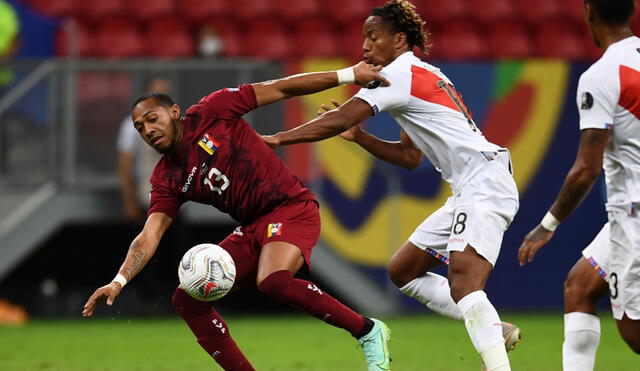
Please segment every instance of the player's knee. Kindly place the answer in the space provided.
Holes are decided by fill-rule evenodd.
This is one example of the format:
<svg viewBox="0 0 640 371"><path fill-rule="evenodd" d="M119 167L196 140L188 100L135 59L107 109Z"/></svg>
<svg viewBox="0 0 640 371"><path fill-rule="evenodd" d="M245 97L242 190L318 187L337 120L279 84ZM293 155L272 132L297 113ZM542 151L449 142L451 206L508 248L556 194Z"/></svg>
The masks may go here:
<svg viewBox="0 0 640 371"><path fill-rule="evenodd" d="M176 289L172 298L172 304L177 313L183 318L196 316L201 315L207 313L211 311L211 307L209 303L197 300L188 295L183 289Z"/></svg>
<svg viewBox="0 0 640 371"><path fill-rule="evenodd" d="M388 267L388 272L390 280L399 288L401 288L405 286L415 278L405 269L399 264L394 263L394 261L391 261Z"/></svg>
<svg viewBox="0 0 640 371"><path fill-rule="evenodd" d="M566 311L569 312L579 311L584 312L592 312L588 293L585 288L578 280L570 276L569 276L564 283L564 288L563 292Z"/></svg>
<svg viewBox="0 0 640 371"><path fill-rule="evenodd" d="M257 282L258 289L266 295L275 299L281 299L281 297L286 295L286 290L290 283L293 278L293 274L289 271L285 270L281 270L270 274L260 282Z"/></svg>

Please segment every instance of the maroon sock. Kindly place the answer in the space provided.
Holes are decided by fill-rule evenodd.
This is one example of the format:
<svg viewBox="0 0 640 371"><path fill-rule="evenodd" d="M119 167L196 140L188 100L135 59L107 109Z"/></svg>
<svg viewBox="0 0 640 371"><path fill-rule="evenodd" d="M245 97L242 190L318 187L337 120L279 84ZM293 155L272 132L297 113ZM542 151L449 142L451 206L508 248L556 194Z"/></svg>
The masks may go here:
<svg viewBox="0 0 640 371"><path fill-rule="evenodd" d="M179 288L177 288L173 296L173 306L178 313L186 322L196 337L198 342L207 353L212 356L217 363L225 370L230 371L255 371L254 369L231 337L226 324L221 317L213 308L210 303L199 301L191 297L183 290Z"/></svg>
<svg viewBox="0 0 640 371"><path fill-rule="evenodd" d="M365 323L365 319L363 317L318 288L315 284L301 279L293 278L293 274L285 269L271 274L260 283L259 287L260 291L277 300L290 305L332 325L346 330L356 337L359 335Z"/></svg>

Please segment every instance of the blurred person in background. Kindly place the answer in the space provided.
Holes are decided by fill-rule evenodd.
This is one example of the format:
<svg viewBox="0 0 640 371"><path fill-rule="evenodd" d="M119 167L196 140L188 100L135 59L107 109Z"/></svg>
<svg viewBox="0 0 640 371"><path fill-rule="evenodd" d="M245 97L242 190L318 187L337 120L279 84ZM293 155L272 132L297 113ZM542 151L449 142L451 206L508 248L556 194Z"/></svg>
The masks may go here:
<svg viewBox="0 0 640 371"><path fill-rule="evenodd" d="M600 337L600 321L596 314L596 302L606 294L610 294L612 310L621 336L634 352L640 354L640 39L633 34L630 23L635 10L634 0L585 0L585 18L595 44L603 50L603 56L581 75L577 90L577 102L580 119L580 142L576 158L555 201L538 226L526 235L519 251L520 265L533 261L536 252L551 239L557 226L574 212L598 178L604 165L607 194L608 221L570 271L564 288L565 310L564 322L563 367L565 371L593 370Z"/></svg>
<svg viewBox="0 0 640 371"><path fill-rule="evenodd" d="M117 140L117 168L124 212L127 219L133 223L140 223L144 221L146 212L149 206L149 194L151 187L149 180L154 169L161 156L158 152L145 144L133 126L130 114L121 123ZM150 79L145 91L151 92L170 93L170 81L164 77L157 76Z"/></svg>
<svg viewBox="0 0 640 371"><path fill-rule="evenodd" d="M220 244L232 257L236 265L235 288L256 284L261 293L305 312L333 326L344 329L357 339L362 347L369 370L388 370L390 361L387 343L391 332L382 321L364 317L347 307L312 283L293 276L306 264L309 268L312 250L319 238L320 219L317 201L312 193L286 166L242 118L244 114L262 106L294 96L309 94L331 88L343 83L358 82L361 86L376 80L387 81L378 74L379 68L361 62L356 66L337 71L303 74L265 82L219 90L205 97L183 113L167 94L151 93L138 98L132 108L133 125L147 144L164 155L151 176L152 189L148 216L142 231L132 242L124 262L112 282L96 290L85 304L83 316L92 316L98 300L106 299L110 306L126 284L138 274L156 252L160 240L176 217L180 206L188 200L211 205L228 214L242 224ZM173 306L191 329L201 346L225 370L244 371L254 369L231 336L223 319L210 303L196 300L178 286L173 297Z"/></svg>
<svg viewBox="0 0 640 371"><path fill-rule="evenodd" d="M388 268L391 279L403 293L419 301L438 313L464 322L471 340L488 370L511 370L506 350L514 347L520 336L517 326L501 322L499 315L483 290L498 257L503 235L519 208L518 193L512 175L509 151L487 141L475 124L469 111L451 82L439 69L417 58L413 52L414 48L425 50L428 35L424 29L425 23L409 1L392 0L373 10L363 25L363 53L365 62L384 67L380 73L390 81L391 86L361 90L344 104L297 128L262 138L271 146L319 141L342 133L344 138L353 141L378 158L410 170L419 166L425 154L451 186L453 194L444 205L421 224L392 258ZM388 111L401 127L400 142L384 141L360 129L358 124L381 111ZM448 265L448 278L429 272L442 264Z"/></svg>
<svg viewBox="0 0 640 371"><path fill-rule="evenodd" d="M210 25L204 25L200 30L198 36L198 55L203 58L215 58L220 56L223 52L224 46L222 40L218 35L215 29Z"/></svg>

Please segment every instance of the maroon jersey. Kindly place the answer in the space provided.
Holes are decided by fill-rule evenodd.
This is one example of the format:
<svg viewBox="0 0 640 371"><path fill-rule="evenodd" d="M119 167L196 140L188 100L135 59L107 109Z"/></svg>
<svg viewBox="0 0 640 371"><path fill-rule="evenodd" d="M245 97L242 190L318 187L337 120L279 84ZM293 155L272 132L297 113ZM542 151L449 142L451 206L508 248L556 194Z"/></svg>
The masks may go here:
<svg viewBox="0 0 640 371"><path fill-rule="evenodd" d="M201 99L199 103L187 109L183 125L183 139L177 152L164 155L155 168L150 180L152 185L149 213L162 212L175 218L180 206L188 200L211 205L242 223L248 223L272 210L277 206L289 200L315 199L313 195L272 150L240 116L256 108L256 98L252 85L243 85L238 88L219 90Z"/></svg>

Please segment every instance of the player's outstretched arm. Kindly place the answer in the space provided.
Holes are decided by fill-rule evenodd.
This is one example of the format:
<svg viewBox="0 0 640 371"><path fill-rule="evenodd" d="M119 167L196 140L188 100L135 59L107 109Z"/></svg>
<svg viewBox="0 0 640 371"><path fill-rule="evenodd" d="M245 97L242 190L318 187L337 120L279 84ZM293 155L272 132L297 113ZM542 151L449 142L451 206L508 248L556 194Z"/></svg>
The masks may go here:
<svg viewBox="0 0 640 371"><path fill-rule="evenodd" d="M401 130L400 137L400 141L385 141L361 129L359 125L355 125L348 130L341 133L340 136L344 139L356 143L373 155L382 160L409 170L413 170L419 166L423 159L423 153L418 149L405 132ZM321 115L326 111L333 109L327 105L323 104L317 114ZM340 107L340 103L332 98L331 102L335 108Z"/></svg>
<svg viewBox="0 0 640 371"><path fill-rule="evenodd" d="M312 142L317 141L338 135L356 125L372 115L373 111L370 105L360 98L353 97L339 107L326 113L300 126L285 132L281 132L271 136L262 136L263 141L271 147L275 148L281 145L286 145L307 142Z"/></svg>
<svg viewBox="0 0 640 371"><path fill-rule="evenodd" d="M82 314L86 317L92 316L98 302L105 298L107 305L111 306L125 284L138 274L147 263L156 251L159 242L162 236L171 224L174 219L163 213L153 213L148 217L142 232L134 239L128 251L126 258L114 280L108 284L99 288L93 293L84 306Z"/></svg>
<svg viewBox="0 0 640 371"><path fill-rule="evenodd" d="M379 73L382 67L361 62L351 67L336 71L307 73L290 76L280 79L253 84L258 107L272 103L295 96L311 94L337 86L341 84L356 83L361 86L365 86L374 81L379 81L383 86L388 86L389 82L383 77Z"/></svg>
<svg viewBox="0 0 640 371"><path fill-rule="evenodd" d="M563 185L555 201L539 225L534 228L525 238L518 252L518 259L521 266L528 262L532 262L537 251L550 240L559 223L569 217L585 197L597 179L602 169L603 156L605 148L609 141L610 131L606 129L586 129L581 132L579 148L575 162L566 177Z"/></svg>

